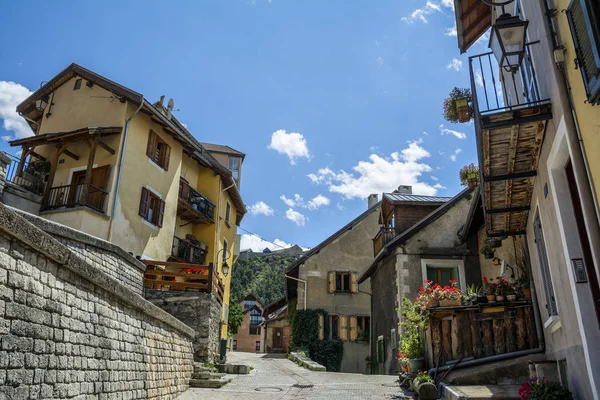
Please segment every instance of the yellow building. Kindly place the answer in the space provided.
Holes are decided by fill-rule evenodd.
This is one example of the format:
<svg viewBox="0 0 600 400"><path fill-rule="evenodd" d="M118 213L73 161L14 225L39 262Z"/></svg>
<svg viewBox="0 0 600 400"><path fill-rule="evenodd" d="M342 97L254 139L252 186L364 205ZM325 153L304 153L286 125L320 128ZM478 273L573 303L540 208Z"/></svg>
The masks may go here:
<svg viewBox="0 0 600 400"><path fill-rule="evenodd" d="M206 289L215 294L223 304L222 337L226 337L230 279L226 265L231 267L236 256L236 229L246 212L238 187L244 154L230 148L229 154L216 145L209 151L171 114L173 104L163 105L164 95L157 103L151 103L139 94L73 63L49 81L17 107L17 111L27 120L35 135L29 138L13 141L10 145L22 147L22 154L17 173L20 181L31 181L36 166L41 168L45 183L41 195L40 216L114 243L143 260L151 270L171 271L160 274L172 280L168 286L152 282L164 279L157 275L147 275L146 283L162 289ZM192 266L201 267L199 276L191 284L182 269ZM43 165L49 163L49 171L43 171ZM221 162L212 156L211 152L219 155Z"/></svg>

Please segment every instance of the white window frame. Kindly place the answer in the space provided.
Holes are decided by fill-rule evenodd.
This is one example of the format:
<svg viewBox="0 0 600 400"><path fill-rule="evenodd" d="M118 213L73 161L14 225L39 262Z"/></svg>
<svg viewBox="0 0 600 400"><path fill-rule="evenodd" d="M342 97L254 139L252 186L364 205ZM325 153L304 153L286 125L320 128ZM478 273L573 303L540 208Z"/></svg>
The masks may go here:
<svg viewBox="0 0 600 400"><path fill-rule="evenodd" d="M459 287L462 291L466 291L466 281L464 265L464 260L454 259L421 259L422 281L427 280L427 267L429 266L434 267L438 266L442 267L446 267L452 265L457 265L459 272Z"/></svg>

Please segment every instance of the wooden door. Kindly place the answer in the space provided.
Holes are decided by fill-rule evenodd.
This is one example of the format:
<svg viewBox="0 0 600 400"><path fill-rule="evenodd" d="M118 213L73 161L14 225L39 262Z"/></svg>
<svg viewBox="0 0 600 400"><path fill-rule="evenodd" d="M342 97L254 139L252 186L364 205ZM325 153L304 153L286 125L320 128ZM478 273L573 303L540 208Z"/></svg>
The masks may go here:
<svg viewBox="0 0 600 400"><path fill-rule="evenodd" d="M108 165L107 165L92 169L92 175L91 184L93 187L88 189L88 194L87 205L98 210L103 211L104 193L106 189L106 183L107 183L110 166Z"/></svg>
<svg viewBox="0 0 600 400"><path fill-rule="evenodd" d="M273 328L273 350L282 350L283 348L283 328Z"/></svg>
<svg viewBox="0 0 600 400"><path fill-rule="evenodd" d="M284 327L283 328L283 350L286 354L291 343L291 328L290 326L286 326Z"/></svg>

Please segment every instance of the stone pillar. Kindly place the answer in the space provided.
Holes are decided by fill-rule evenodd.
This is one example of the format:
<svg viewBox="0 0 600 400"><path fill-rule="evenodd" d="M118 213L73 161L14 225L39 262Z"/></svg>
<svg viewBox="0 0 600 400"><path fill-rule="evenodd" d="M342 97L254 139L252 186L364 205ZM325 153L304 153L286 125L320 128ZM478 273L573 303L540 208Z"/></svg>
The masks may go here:
<svg viewBox="0 0 600 400"><path fill-rule="evenodd" d="M11 159L4 153L0 151L0 200L2 200L2 195L6 182L6 176L8 165L10 165L11 161Z"/></svg>

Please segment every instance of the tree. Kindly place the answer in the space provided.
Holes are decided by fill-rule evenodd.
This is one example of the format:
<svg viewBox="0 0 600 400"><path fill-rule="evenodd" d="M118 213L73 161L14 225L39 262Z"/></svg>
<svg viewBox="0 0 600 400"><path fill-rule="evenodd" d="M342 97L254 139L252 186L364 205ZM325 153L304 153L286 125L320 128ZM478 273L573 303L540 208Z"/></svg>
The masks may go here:
<svg viewBox="0 0 600 400"><path fill-rule="evenodd" d="M242 308L239 303L235 302L230 304L228 318L228 336L236 335L242 323L244 317Z"/></svg>

